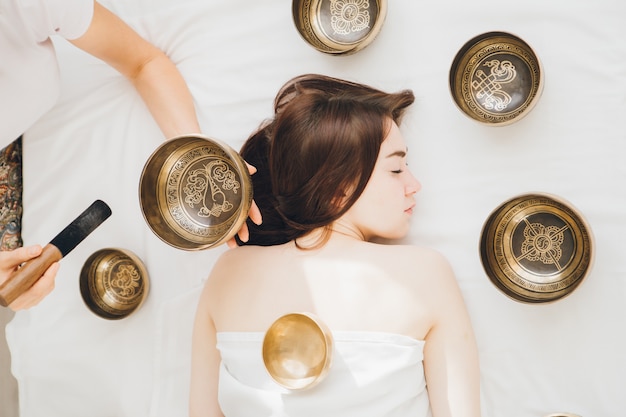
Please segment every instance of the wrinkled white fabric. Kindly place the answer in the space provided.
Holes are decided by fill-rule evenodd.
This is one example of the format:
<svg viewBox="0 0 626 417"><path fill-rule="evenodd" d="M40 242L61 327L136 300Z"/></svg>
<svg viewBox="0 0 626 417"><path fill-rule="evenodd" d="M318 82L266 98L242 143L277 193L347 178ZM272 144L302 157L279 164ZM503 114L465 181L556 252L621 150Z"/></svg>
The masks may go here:
<svg viewBox="0 0 626 417"><path fill-rule="evenodd" d="M626 405L623 389L626 372L626 334L622 318L626 316L626 265L623 261L626 231L626 180L624 115L626 110L626 4L623 0L498 2L493 0L426 2L406 0L390 1L385 25L371 46L350 56L327 56L306 45L294 28L289 0L105 0L103 4L118 14L143 36L168 53L184 75L196 100L204 133L239 149L244 140L272 112L272 101L280 86L293 75L315 72L351 79L389 90L412 87L418 98L401 125L409 151L409 165L422 184L411 233L405 242L435 247L450 259L467 303L479 343L483 417L531 417L566 411L583 416L621 416ZM24 135L24 242L45 244L98 197L110 204L114 214L64 259L52 294L35 308L18 313L8 329L13 372L19 383L21 417L175 417L188 415L191 332L195 303L212 264L224 248L189 253L167 246L149 230L140 211L137 188L142 166L163 137L131 83L109 66L59 39L55 44L59 58L62 85L60 100ZM484 219L506 198L530 191L545 191L566 198L585 215L595 235L596 258L592 273L570 297L545 305L524 305L508 299L494 287L484 273L477 248ZM542 60L546 76L543 94L532 112L514 124L497 128L478 124L461 114L451 99L448 82L450 66L457 51L470 38L491 29L514 32L531 45ZM77 280L84 261L95 251L111 245L130 249L144 260L150 275L150 292L143 307L128 319L112 323L94 316L82 303ZM6 115L0 112L0 130L4 131Z"/></svg>
<svg viewBox="0 0 626 417"><path fill-rule="evenodd" d="M225 417L310 417L343 417L347 416L372 417L390 417L399 416L427 417L431 415L423 368L423 342L402 335L365 332L333 332L334 348L330 370L321 382L309 389L299 390L287 390L273 381L265 368L262 357L263 333L228 333L217 334L217 345L222 357L219 385L219 402Z"/></svg>

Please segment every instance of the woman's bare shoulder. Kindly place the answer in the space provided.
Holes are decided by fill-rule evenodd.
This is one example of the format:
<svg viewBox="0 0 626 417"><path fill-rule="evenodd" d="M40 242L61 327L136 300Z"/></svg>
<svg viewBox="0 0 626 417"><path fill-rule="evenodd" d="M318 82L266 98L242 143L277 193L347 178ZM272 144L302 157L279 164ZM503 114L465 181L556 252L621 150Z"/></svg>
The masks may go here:
<svg viewBox="0 0 626 417"><path fill-rule="evenodd" d="M378 245L378 249L387 259L391 259L403 265L433 265L448 266L448 259L443 253L436 249L431 247L415 245Z"/></svg>
<svg viewBox="0 0 626 417"><path fill-rule="evenodd" d="M384 259L384 266L397 277L402 277L408 282L415 284L416 288L420 290L424 290L424 284L431 291L438 287L443 289L458 285L457 283L453 269L449 260L441 251L431 247L412 245L386 245L382 248L379 248L381 255L381 259Z"/></svg>
<svg viewBox="0 0 626 417"><path fill-rule="evenodd" d="M235 248L228 249L221 253L212 267L204 284L204 289L203 296L207 302L214 304L219 303L219 299L234 292L237 292L237 288L247 287L251 281L258 277L260 271L265 269L261 263L264 259L262 253L266 251L261 247L249 247L243 246Z"/></svg>
<svg viewBox="0 0 626 417"><path fill-rule="evenodd" d="M227 250L219 256L210 273L209 280L218 281L224 279L231 280L233 276L242 279L249 277L258 277L262 272L275 266L280 263L282 259L289 259L285 256L280 256L285 253L286 248L279 246L270 246L266 247L260 246L243 246Z"/></svg>

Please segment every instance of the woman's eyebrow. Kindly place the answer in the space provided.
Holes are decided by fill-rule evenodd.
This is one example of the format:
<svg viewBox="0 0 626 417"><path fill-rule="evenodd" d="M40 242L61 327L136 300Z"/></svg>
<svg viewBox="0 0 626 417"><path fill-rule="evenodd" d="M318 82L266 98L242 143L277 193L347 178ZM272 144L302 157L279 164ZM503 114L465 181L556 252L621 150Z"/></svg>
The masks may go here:
<svg viewBox="0 0 626 417"><path fill-rule="evenodd" d="M402 150L398 150L393 152L392 153L387 155L387 158L397 157L401 157L402 158L406 156L406 151Z"/></svg>

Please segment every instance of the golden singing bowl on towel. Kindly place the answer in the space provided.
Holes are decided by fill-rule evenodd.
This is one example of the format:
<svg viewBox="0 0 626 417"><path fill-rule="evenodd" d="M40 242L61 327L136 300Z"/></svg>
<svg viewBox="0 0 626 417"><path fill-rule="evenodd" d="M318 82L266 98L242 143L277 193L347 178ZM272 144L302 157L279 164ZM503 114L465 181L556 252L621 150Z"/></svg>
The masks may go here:
<svg viewBox="0 0 626 417"><path fill-rule="evenodd" d="M480 244L480 256L485 271L492 283L505 294L514 300L527 303L542 303L554 301L568 295L578 287L591 270L593 259L593 237L591 231L583 217L566 201L553 195L538 193L532 193L515 197L505 202L490 214L482 229Z"/></svg>
<svg viewBox="0 0 626 417"><path fill-rule="evenodd" d="M279 385L292 390L300 390L310 388L318 384L326 375L332 362L333 340L330 330L317 318L313 315L308 313L291 313L277 319L266 332L263 343L262 355L265 366L269 374Z"/></svg>
<svg viewBox="0 0 626 417"><path fill-rule="evenodd" d="M361 50L371 43L380 31L386 18L387 8L387 0L292 0L292 15L296 28L304 40L319 51L330 54L352 54Z"/></svg>
<svg viewBox="0 0 626 417"><path fill-rule="evenodd" d="M143 168L139 184L140 203L144 218L153 232L163 241L176 248L186 250L201 250L217 246L231 239L246 221L252 201L252 183L246 163L230 146L217 140L198 135L191 135L174 138L164 143L154 151Z"/></svg>
<svg viewBox="0 0 626 417"><path fill-rule="evenodd" d="M544 417L582 417L578 415L571 413L555 413L547 415Z"/></svg>
<svg viewBox="0 0 626 417"><path fill-rule="evenodd" d="M452 63L449 75L450 90L455 103L464 114L481 123L494 126L509 124L525 116L535 105L543 89L543 77L541 64L536 54L527 43L515 35L504 32L489 32L477 36L470 40L459 50Z"/></svg>
<svg viewBox="0 0 626 417"><path fill-rule="evenodd" d="M102 318L114 320L125 318L140 308L148 294L149 286L149 278L145 267L141 260L131 251L118 248L106 248L94 252L85 262L80 273L80 289L83 300L91 311Z"/></svg>

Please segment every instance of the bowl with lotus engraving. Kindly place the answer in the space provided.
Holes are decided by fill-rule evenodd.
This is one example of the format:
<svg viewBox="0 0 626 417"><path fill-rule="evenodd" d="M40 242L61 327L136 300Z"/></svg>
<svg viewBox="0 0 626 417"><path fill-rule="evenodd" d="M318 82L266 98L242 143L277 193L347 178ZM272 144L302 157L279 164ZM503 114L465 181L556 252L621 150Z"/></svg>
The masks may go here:
<svg viewBox="0 0 626 417"><path fill-rule="evenodd" d="M321 52L337 55L346 55L355 53L361 50L371 43L379 33L384 23L387 12L387 0L292 0L292 15L295 26L301 37L310 45Z"/></svg>
<svg viewBox="0 0 626 417"><path fill-rule="evenodd" d="M127 317L140 308L147 296L149 289L149 277L145 266L139 257L130 250L119 248L105 248L97 251L88 257L83 266L80 273L80 292L86 306L95 314L105 319L116 320Z"/></svg>
<svg viewBox="0 0 626 417"><path fill-rule="evenodd" d="M539 58L530 46L518 36L505 32L488 32L477 36L466 42L456 55L450 68L449 79L450 92L456 105L466 116L483 124L494 126L508 125L527 115L535 106L543 90L543 70Z"/></svg>
<svg viewBox="0 0 626 417"><path fill-rule="evenodd" d="M319 318L309 313L292 313L279 317L269 328L265 333L262 352L264 364L269 374L274 381L283 387L292 390L301 390L311 388L323 380L327 374L332 362L333 340L331 332Z"/></svg>
<svg viewBox="0 0 626 417"><path fill-rule="evenodd" d="M543 303L555 301L569 295L580 285L591 270L594 256L593 235L584 217L567 201L560 197L545 193L530 193L511 198L503 203L490 214L483 226L480 242L480 255L483 267L488 277L495 286L506 295L517 301L527 303Z"/></svg>
<svg viewBox="0 0 626 417"><path fill-rule="evenodd" d="M140 178L139 191L140 206L145 220L153 232L163 241L176 248L191 251L211 248L226 242L234 236L245 222L252 202L252 182L246 163L237 152L228 145L218 140L200 135L188 135L174 138L165 142L154 151L145 164Z"/></svg>

